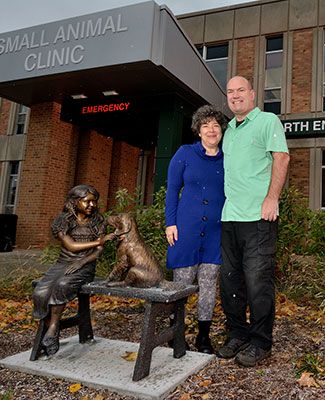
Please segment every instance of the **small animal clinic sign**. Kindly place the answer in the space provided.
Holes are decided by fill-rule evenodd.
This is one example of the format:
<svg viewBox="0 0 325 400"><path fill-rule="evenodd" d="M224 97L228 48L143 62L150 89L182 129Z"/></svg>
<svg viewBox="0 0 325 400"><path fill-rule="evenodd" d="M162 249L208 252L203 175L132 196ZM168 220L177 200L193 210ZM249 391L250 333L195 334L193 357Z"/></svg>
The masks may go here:
<svg viewBox="0 0 325 400"><path fill-rule="evenodd" d="M80 115L93 114L111 113L112 112L127 111L129 108L131 104L130 102L118 102L116 103L111 103L99 104L83 106L80 111Z"/></svg>
<svg viewBox="0 0 325 400"><path fill-rule="evenodd" d="M23 79L102 67L107 67L150 59L152 50L149 44L151 37L156 10L158 6L153 2L145 2L66 19L10 32L0 33L0 83Z"/></svg>
<svg viewBox="0 0 325 400"><path fill-rule="evenodd" d="M325 118L317 118L313 119L289 120L283 120L281 121L283 125L286 136L289 137L293 136L296 137L302 136L303 137L312 137L325 136Z"/></svg>

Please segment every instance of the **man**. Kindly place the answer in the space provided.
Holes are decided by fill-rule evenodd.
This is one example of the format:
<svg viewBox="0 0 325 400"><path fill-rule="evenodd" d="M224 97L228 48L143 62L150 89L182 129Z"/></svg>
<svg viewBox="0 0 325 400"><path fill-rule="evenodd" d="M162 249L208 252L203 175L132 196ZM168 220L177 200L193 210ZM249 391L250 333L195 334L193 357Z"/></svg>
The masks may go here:
<svg viewBox="0 0 325 400"><path fill-rule="evenodd" d="M225 176L225 190L226 200L222 214L222 255L224 264L221 268L221 297L223 309L227 319L226 324L228 335L227 342L217 351L220 357L231 358L236 356L235 361L242 366L254 366L271 354L273 325L275 312L275 289L274 285L275 249L277 230L278 202L281 190L285 182L289 160L288 150L282 125L278 117L272 113L263 112L254 105L255 94L249 81L242 76L235 76L227 83L227 98L229 107L235 117L230 121L223 140ZM248 323L246 319L247 304L251 315Z"/></svg>

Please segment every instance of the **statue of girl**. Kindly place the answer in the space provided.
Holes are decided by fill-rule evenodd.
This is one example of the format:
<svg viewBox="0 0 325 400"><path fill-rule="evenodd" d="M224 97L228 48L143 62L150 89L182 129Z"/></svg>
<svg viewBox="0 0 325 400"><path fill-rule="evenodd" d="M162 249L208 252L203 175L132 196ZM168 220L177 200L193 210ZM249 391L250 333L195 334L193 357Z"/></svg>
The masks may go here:
<svg viewBox="0 0 325 400"><path fill-rule="evenodd" d="M99 194L95 188L89 185L77 185L69 191L63 210L52 223L52 234L60 241L62 246L60 255L56 263L52 265L36 286L33 293L33 300L34 304L33 317L37 319L45 319L47 330L42 341L43 350L48 355L54 355L59 349L59 324L61 316L66 304L77 296L79 290L83 284L94 281L96 260L103 250L103 246L106 241L114 239L115 234L106 234L107 224L98 210L98 204Z"/></svg>

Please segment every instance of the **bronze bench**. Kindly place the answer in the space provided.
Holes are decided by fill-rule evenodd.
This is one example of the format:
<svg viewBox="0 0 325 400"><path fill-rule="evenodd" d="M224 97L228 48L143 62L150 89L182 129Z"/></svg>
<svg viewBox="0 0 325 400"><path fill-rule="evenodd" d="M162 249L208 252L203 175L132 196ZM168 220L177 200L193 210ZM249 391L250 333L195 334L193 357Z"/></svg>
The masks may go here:
<svg viewBox="0 0 325 400"><path fill-rule="evenodd" d="M185 305L189 296L197 291L197 286L192 285L180 286L179 284L170 282L168 289L154 288L146 288L146 289L130 287L121 288L119 287L105 287L105 280L96 280L88 284L83 285L78 295L78 311L76 316L60 320L60 330L74 326L78 326L79 332L79 343L85 343L93 339L93 333L90 315L90 295L98 294L128 298L138 298L146 301L145 307L144 320L139 349L132 380L137 381L141 380L149 374L153 349L160 345L173 340L173 358L180 358L185 355L186 351L185 332L185 325L184 321L185 313ZM41 320L38 328L30 358L31 362L35 360L41 355L42 348L41 343L46 330L45 321ZM158 333L156 329L157 317L166 316L167 318L170 314L174 314L174 324Z"/></svg>

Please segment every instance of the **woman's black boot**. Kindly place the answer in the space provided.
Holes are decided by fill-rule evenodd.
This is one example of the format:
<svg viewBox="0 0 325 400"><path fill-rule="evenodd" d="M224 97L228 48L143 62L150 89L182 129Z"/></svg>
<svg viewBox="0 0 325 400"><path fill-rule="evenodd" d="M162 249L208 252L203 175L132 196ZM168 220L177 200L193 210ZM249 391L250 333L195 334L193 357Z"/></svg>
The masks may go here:
<svg viewBox="0 0 325 400"><path fill-rule="evenodd" d="M214 350L211 344L211 341L209 335L211 324L212 321L198 321L199 331L195 343L195 345L198 351L207 354L214 354Z"/></svg>

